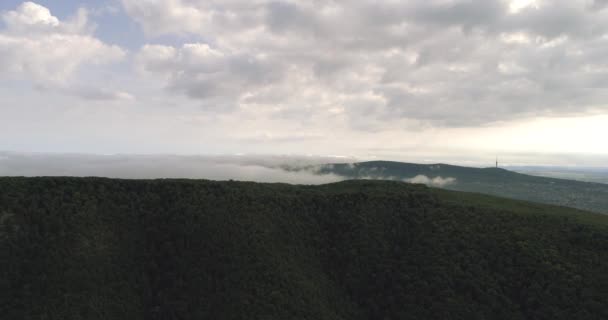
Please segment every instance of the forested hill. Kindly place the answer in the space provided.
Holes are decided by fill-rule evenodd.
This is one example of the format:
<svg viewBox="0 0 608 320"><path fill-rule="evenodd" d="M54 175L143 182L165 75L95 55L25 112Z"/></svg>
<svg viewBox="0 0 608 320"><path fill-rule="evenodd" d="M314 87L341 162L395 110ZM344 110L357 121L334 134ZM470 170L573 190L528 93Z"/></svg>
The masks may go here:
<svg viewBox="0 0 608 320"><path fill-rule="evenodd" d="M350 164L329 164L314 168L320 174L334 174L353 179L412 179L419 175L431 179L440 179L434 184L438 187L459 191L476 192L516 199L570 207L608 214L608 184L597 183L533 176L514 172L499 168L478 168L466 167L443 164L419 164L384 161L372 161Z"/></svg>
<svg viewBox="0 0 608 320"><path fill-rule="evenodd" d="M351 181L319 186L178 180L118 180L95 178L0 178L0 314L2 319L464 319L608 319L608 216L475 194L461 193L390 181Z"/></svg>

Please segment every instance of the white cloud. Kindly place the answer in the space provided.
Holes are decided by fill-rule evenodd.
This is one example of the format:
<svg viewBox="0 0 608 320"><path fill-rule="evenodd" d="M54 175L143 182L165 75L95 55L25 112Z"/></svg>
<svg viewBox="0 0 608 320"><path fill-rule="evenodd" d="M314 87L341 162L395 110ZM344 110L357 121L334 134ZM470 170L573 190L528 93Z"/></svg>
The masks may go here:
<svg viewBox="0 0 608 320"><path fill-rule="evenodd" d="M3 15L3 19L9 30L45 29L58 27L60 24L59 20L55 17L51 15L50 10L45 7L39 5L31 2L25 2L15 11L9 11Z"/></svg>
<svg viewBox="0 0 608 320"><path fill-rule="evenodd" d="M608 32L608 10L592 10L587 1L554 1L458 0L373 1L359 0L344 2L327 1L163 0L149 1L122 0L124 9L152 37L162 35L186 35L192 43L181 46L147 45L139 54L142 67L159 76L170 90L202 101L208 109L227 111L255 109L269 117L296 119L330 117L349 124L355 130L373 131L403 125L404 121L419 121L441 126L468 126L526 117L567 114L585 114L605 107L605 86L608 81L608 73L588 72L606 67L603 55L608 52L608 41L601 37Z"/></svg>
<svg viewBox="0 0 608 320"><path fill-rule="evenodd" d="M418 175L416 176L408 179L404 179L405 182L423 184L436 187L445 187L449 185L456 183L456 179L451 177L444 178L439 176L440 177L431 178L424 175Z"/></svg>
<svg viewBox="0 0 608 320"><path fill-rule="evenodd" d="M515 13L521 12L520 11L530 7L538 9L539 5L538 0L510 0L509 3L509 7L510 13L517 14Z"/></svg>
<svg viewBox="0 0 608 320"><path fill-rule="evenodd" d="M211 19L211 13L206 12L200 8L190 4L186 1L178 0L168 0L164 1L150 0L124 0L123 5L127 13L131 15L135 20L142 25L146 33L150 34L189 33L197 33L202 31L205 22Z"/></svg>
<svg viewBox="0 0 608 320"><path fill-rule="evenodd" d="M1 16L6 25L5 29L0 30L0 70L4 75L29 81L38 87L59 89L68 92L75 81L74 76L82 67L89 66L104 65L122 60L127 53L118 46L106 44L92 35L92 27L88 20L86 9L81 9L70 19L63 21L52 15L49 9L31 2L25 2L13 11L4 12Z"/></svg>

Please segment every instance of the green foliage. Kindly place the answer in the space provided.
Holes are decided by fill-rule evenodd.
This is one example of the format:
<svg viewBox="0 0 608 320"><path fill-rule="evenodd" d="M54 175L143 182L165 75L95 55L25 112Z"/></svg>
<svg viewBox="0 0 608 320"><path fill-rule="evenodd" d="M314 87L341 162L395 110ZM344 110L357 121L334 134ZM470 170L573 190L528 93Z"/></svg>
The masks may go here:
<svg viewBox="0 0 608 320"><path fill-rule="evenodd" d="M0 314L6 319L608 319L608 216L487 196L432 189L423 186L383 181L351 181L320 186L179 180L123 180L91 178L0 178Z"/></svg>
<svg viewBox="0 0 608 320"><path fill-rule="evenodd" d="M455 182L441 187L456 191L475 192L509 198L569 207L601 213L608 214L608 184L586 182L551 178L526 175L498 168L476 168L439 164L427 165L385 161L371 161L352 164L335 164L325 165L315 169L320 173L326 174L330 173L349 178L360 179L395 179L399 180L412 178L418 175L423 175L430 178L454 178ZM299 170L299 168L285 168L289 170Z"/></svg>

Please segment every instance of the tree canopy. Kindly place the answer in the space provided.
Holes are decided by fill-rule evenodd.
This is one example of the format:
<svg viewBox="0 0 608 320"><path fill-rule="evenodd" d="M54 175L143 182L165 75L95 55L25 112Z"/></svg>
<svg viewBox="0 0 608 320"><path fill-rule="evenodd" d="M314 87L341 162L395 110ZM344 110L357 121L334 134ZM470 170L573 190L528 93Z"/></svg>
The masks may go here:
<svg viewBox="0 0 608 320"><path fill-rule="evenodd" d="M569 209L387 181L351 181L319 186L188 180L125 180L94 178L0 178L0 313L4 319L608 319L608 217Z"/></svg>

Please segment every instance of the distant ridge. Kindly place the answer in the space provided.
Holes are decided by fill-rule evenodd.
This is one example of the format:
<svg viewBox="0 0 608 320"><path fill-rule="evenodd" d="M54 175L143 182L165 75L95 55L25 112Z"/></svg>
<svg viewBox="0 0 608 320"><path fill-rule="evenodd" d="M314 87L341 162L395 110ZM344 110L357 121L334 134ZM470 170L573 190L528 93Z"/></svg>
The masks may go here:
<svg viewBox="0 0 608 320"><path fill-rule="evenodd" d="M608 214L608 184L596 183L528 175L507 170L499 167L477 168L452 165L442 163L432 164L420 164L389 161L369 161L350 164L340 163L321 165L316 170L321 174L334 174L348 178L357 179L388 179L415 182L417 176L424 176L430 180L439 178L446 179L453 179L452 183L429 185L459 191L476 192L510 198L570 207Z"/></svg>

